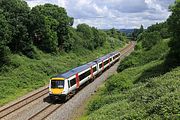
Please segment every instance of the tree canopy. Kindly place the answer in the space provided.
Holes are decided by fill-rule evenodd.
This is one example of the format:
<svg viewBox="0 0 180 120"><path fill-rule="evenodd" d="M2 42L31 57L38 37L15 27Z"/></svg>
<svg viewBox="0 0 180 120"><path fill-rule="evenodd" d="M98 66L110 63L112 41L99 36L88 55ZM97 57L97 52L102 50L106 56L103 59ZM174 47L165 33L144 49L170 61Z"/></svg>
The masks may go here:
<svg viewBox="0 0 180 120"><path fill-rule="evenodd" d="M67 14L64 8L60 7L56 6L58 5L44 4L46 5L41 5L33 7L30 14L31 24L31 31L30 29L32 39L35 45L39 47L41 49L47 52L55 52L60 48L62 49L64 46L64 40L65 42L67 38L68 40L68 27L72 25L73 21L73 19L67 15Z"/></svg>

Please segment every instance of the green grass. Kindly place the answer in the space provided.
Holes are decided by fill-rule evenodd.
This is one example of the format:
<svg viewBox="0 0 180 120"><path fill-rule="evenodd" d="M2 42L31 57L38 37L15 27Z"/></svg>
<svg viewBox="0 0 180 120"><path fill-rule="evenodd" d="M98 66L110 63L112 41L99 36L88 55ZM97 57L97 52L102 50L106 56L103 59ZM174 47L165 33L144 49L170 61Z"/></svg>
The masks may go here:
<svg viewBox="0 0 180 120"><path fill-rule="evenodd" d="M47 54L43 53L42 51L36 50L39 57L39 59L38 60L34 59L30 59L24 56L22 56L15 54L10 56L11 61L9 66L4 66L1 68L0 77L0 106L17 98L31 91L40 87L48 84L49 80L49 78L53 76L54 75L64 72L73 68L95 59L105 54L120 48L121 47L116 45L112 48L109 43L107 43L101 48L96 49L98 50L91 51L84 49L77 50L74 52L67 53L63 52L55 55Z"/></svg>
<svg viewBox="0 0 180 120"><path fill-rule="evenodd" d="M123 71L116 74L110 77L106 82L103 87L101 87L94 97L93 96L87 106L87 113L81 118L92 120L113 120L130 119L134 120L135 119L168 119L172 120L173 119L180 119L180 67L175 68L170 71L164 63L165 55L168 51L167 40L163 40L151 49L152 50L140 52L142 56L137 52L143 49L138 49L135 53L129 56L127 60L129 61L133 61L134 64L129 65L127 69L123 68ZM122 65L127 65L127 61L121 63Z"/></svg>

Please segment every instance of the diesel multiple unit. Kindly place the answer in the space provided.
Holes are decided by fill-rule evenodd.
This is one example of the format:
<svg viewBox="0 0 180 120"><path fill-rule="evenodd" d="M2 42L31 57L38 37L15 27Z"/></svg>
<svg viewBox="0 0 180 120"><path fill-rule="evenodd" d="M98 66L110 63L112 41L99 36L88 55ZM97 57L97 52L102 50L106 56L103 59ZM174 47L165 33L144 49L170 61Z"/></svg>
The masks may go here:
<svg viewBox="0 0 180 120"><path fill-rule="evenodd" d="M69 97L73 95L78 91L80 87L89 81L92 81L98 75L99 75L105 70L111 66L120 59L120 52L113 52L99 58L93 61L83 65L75 68L66 72L53 77L50 79L49 88L49 95L52 100L56 100L57 99L62 100L66 101L65 100L69 99Z"/></svg>

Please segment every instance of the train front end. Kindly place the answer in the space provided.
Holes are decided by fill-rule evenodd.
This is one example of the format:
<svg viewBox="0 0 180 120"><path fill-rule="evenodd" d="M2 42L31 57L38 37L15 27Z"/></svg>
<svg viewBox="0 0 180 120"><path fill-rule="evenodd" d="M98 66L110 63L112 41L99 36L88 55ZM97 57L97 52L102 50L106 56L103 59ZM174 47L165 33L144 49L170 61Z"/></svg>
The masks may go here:
<svg viewBox="0 0 180 120"><path fill-rule="evenodd" d="M65 87L66 82L65 78L52 78L50 79L49 88L49 95L52 101L53 100L64 100L66 97L67 93L66 86Z"/></svg>

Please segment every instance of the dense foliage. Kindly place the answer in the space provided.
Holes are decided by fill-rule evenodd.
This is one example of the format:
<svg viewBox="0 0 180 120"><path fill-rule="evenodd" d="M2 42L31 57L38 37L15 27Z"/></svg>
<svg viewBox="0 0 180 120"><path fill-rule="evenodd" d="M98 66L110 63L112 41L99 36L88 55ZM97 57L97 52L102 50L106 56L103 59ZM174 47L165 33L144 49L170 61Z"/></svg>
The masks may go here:
<svg viewBox="0 0 180 120"><path fill-rule="evenodd" d="M133 33L132 31L132 36L134 39L135 41L139 35L143 32L144 32L144 28L142 24L140 27L140 29L134 29Z"/></svg>
<svg viewBox="0 0 180 120"><path fill-rule="evenodd" d="M9 39L11 39L11 34L12 34L10 30L10 26L8 24L7 20L6 20L4 15L3 14L2 10L0 10L0 24L1 22L0 27L0 57L1 61L0 62L0 67L3 63L7 63L8 59L7 61L8 52L10 51L9 48L10 47L7 47L8 42L9 44Z"/></svg>
<svg viewBox="0 0 180 120"><path fill-rule="evenodd" d="M0 17L0 24L5 26L1 26L1 29L5 29L1 31L1 41L6 41L2 44L1 45L1 58L4 60L9 55L6 53L10 53L10 51L14 53L18 53L21 52L25 54L29 51L33 50L32 49L32 43L29 37L27 26L28 22L28 17L30 10L26 2L19 0L0 0L0 13L2 17ZM7 61L1 61L0 59L1 63Z"/></svg>
<svg viewBox="0 0 180 120"><path fill-rule="evenodd" d="M142 43L142 47L145 49L143 50L148 50L152 48L156 43L162 39L166 39L170 37L170 35L168 31L168 27L166 22L162 23L157 23L148 27L148 28L139 34L138 33L137 40L137 41L141 41ZM140 31L139 29L138 31Z"/></svg>
<svg viewBox="0 0 180 120"><path fill-rule="evenodd" d="M157 23L148 27L147 30L147 32L155 32L153 31L159 32L160 35L163 39L171 37L170 36L170 34L169 34L167 22L162 22L164 23Z"/></svg>
<svg viewBox="0 0 180 120"><path fill-rule="evenodd" d="M65 9L57 6L56 5L46 4L44 5L35 6L31 11L30 16L31 23L30 21L30 31L32 39L35 45L39 47L40 49L45 51L46 52L56 52L58 49L58 47L63 48L64 48L64 40L65 42L68 38L68 27L73 24L73 19L70 17L68 17Z"/></svg>

